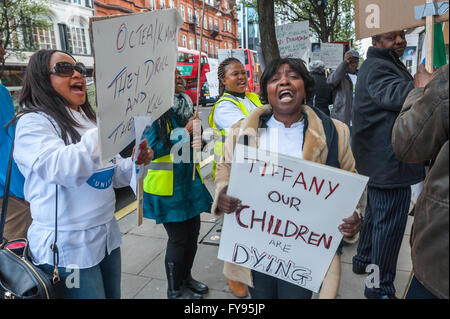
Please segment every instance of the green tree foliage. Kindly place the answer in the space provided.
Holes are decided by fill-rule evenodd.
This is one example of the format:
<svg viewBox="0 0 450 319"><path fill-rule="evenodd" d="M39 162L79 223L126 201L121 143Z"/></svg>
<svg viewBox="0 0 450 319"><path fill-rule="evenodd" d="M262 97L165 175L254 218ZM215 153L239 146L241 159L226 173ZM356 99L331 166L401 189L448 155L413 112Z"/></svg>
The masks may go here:
<svg viewBox="0 0 450 319"><path fill-rule="evenodd" d="M0 36L3 41L3 47L10 50L14 50L14 52L27 51L32 51L36 50L36 44L33 38L33 31L37 28L47 28L51 25L46 17L49 15L49 0L0 0ZM0 67L0 75L3 69L4 61Z"/></svg>
<svg viewBox="0 0 450 319"><path fill-rule="evenodd" d="M275 0L276 16L284 22L309 21L311 31L323 42L328 42L347 41L354 38L354 0L330 0L326 1L320 0Z"/></svg>

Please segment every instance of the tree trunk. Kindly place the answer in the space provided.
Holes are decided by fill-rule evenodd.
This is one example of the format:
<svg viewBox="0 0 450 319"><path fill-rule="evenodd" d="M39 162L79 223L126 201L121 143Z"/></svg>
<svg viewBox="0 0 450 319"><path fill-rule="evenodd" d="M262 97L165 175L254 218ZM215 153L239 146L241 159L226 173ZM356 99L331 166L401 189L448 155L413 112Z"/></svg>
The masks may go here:
<svg viewBox="0 0 450 319"><path fill-rule="evenodd" d="M275 28L274 7L274 0L258 0L257 5L259 24L261 40L261 47L266 67L272 61L276 59L280 58L280 55L276 38Z"/></svg>

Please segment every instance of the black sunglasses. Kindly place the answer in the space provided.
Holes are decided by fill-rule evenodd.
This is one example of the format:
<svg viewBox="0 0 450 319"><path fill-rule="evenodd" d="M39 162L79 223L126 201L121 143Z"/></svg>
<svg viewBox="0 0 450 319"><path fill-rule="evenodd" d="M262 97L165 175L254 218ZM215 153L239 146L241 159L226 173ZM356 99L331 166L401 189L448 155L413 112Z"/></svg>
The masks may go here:
<svg viewBox="0 0 450 319"><path fill-rule="evenodd" d="M69 62L57 62L49 73L64 77L71 77L74 73L75 69L82 77L87 77L87 71L85 65L82 63L78 62L74 65Z"/></svg>

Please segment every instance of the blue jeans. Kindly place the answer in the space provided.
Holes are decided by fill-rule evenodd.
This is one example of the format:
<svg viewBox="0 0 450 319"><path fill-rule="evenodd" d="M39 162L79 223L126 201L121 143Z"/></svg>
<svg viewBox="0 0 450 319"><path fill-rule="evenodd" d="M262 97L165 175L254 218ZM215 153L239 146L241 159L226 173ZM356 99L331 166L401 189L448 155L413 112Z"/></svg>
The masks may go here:
<svg viewBox="0 0 450 319"><path fill-rule="evenodd" d="M408 288L407 293L405 297L405 299L439 299L435 296L420 283L414 275Z"/></svg>
<svg viewBox="0 0 450 319"><path fill-rule="evenodd" d="M64 287L63 294L63 299L120 299L121 291L120 287L121 283L121 256L120 247L112 251L110 255L106 254L104 259L97 265L93 267L84 269L78 269L58 267L60 277ZM53 266L48 264L38 266L44 271L49 273L53 273Z"/></svg>

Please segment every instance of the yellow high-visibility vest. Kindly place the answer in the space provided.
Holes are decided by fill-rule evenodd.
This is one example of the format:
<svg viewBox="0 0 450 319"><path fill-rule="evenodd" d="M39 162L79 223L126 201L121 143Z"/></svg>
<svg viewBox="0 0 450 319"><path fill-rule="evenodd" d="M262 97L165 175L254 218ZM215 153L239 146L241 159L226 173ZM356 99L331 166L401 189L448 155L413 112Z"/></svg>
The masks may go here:
<svg viewBox="0 0 450 319"><path fill-rule="evenodd" d="M169 154L153 160L149 165L149 168L146 177L144 178L143 185L144 192L155 195L162 196L173 196L173 185L174 175L173 171L174 159L173 154ZM196 169L198 173L203 185L204 181L200 172L200 168L198 164L196 164ZM168 126L169 135L172 133Z"/></svg>
<svg viewBox="0 0 450 319"><path fill-rule="evenodd" d="M212 175L215 180L216 165L220 158L223 154L223 150L225 139L227 135L226 131L222 129L220 131L217 127L215 123L214 118L215 109L218 104L223 101L229 101L235 104L242 112L246 117L250 114L243 102L234 96L228 93L224 93L220 99L215 103L211 112L209 116L209 125L214 131L215 142L214 143L214 155ZM260 100L258 95L254 93L249 92L245 92L246 97L257 107L259 107L263 105Z"/></svg>

